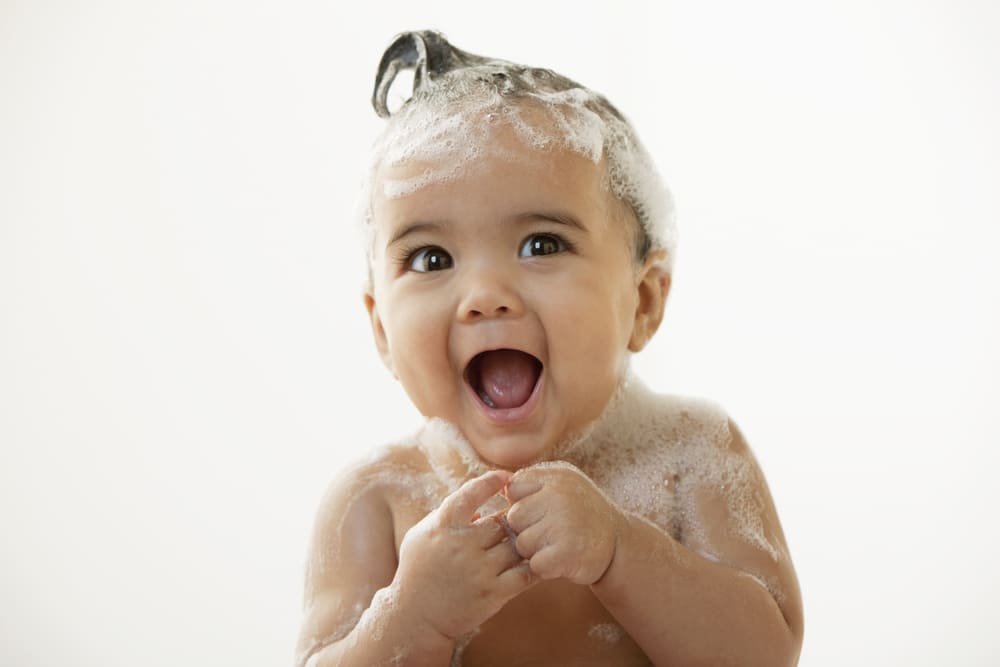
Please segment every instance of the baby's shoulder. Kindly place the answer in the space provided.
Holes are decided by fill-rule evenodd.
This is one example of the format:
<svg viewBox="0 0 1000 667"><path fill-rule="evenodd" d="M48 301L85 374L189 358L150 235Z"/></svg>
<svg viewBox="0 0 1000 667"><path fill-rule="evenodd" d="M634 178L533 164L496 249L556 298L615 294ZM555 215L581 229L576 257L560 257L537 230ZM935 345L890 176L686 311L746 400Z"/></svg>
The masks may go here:
<svg viewBox="0 0 1000 667"><path fill-rule="evenodd" d="M613 426L615 439L620 447L638 452L661 452L671 450L680 453L685 450L704 448L729 448L732 444L736 428L728 412L717 402L708 398L654 392L641 386L629 396Z"/></svg>
<svg viewBox="0 0 1000 667"><path fill-rule="evenodd" d="M335 525L352 513L372 519L377 516L392 517L396 506L407 503L425 487L428 468L427 460L414 440L405 440L380 446L342 467L329 483L320 501L316 519L319 525Z"/></svg>
<svg viewBox="0 0 1000 667"><path fill-rule="evenodd" d="M713 480L723 471L742 465L752 457L752 452L730 413L717 401L702 397L686 396L671 394L658 394L653 397L648 422L655 435L646 439L643 444L653 455L670 461L672 469L680 475Z"/></svg>
<svg viewBox="0 0 1000 667"><path fill-rule="evenodd" d="M430 471L426 457L418 446L415 440L405 440L391 444L379 446L364 456L348 464L337 473L330 483L320 503L320 513L336 513L357 504L390 507L398 502L401 496L412 496L415 489L423 489L426 485L426 478Z"/></svg>
<svg viewBox="0 0 1000 667"><path fill-rule="evenodd" d="M728 413L718 402L706 398L657 393L644 390L631 393L606 427L603 438L592 450L584 468L594 481L622 508L651 520L676 537L680 536L693 515L697 500L705 489L723 489L736 484L741 485L752 477L752 457Z"/></svg>

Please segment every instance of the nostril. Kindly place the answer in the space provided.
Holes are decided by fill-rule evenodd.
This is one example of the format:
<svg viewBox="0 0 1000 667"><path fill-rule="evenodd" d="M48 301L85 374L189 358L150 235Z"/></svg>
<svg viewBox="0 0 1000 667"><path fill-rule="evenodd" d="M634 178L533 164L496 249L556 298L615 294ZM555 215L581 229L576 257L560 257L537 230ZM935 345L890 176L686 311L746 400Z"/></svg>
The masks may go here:
<svg viewBox="0 0 1000 667"><path fill-rule="evenodd" d="M492 293L496 290L476 290L475 293L470 294L463 299L459 305L456 316L466 320L474 320L511 317L520 312L521 305L515 296L507 294Z"/></svg>
<svg viewBox="0 0 1000 667"><path fill-rule="evenodd" d="M486 316L486 312L476 309L469 309L467 312L467 316L473 318L478 318ZM510 312L510 308L507 306L496 306L493 311L493 315L506 315Z"/></svg>

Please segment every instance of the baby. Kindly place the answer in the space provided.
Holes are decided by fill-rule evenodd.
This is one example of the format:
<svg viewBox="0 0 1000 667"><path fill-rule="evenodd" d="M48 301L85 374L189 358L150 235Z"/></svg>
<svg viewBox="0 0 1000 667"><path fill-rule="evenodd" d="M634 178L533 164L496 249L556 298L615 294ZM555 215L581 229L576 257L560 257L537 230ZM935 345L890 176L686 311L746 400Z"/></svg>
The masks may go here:
<svg viewBox="0 0 1000 667"><path fill-rule="evenodd" d="M670 199L630 125L605 98L555 73L473 55L453 47L438 32L404 33L389 47L379 65L373 104L388 125L374 148L369 187L363 199L370 267L365 302L378 352L427 421L417 435L379 451L341 476L320 504L307 571L298 665L795 665L804 628L795 572L766 483L740 432L719 408L702 401L653 394L629 373L629 356L645 347L662 320L674 251ZM391 115L386 103L388 89L402 69L414 69L413 96Z"/></svg>

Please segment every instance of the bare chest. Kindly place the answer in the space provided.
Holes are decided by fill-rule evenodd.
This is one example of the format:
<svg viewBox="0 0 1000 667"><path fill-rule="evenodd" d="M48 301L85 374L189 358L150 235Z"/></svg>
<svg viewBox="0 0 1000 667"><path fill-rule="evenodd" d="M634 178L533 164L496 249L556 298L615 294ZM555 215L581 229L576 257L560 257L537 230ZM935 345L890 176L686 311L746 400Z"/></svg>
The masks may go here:
<svg viewBox="0 0 1000 667"><path fill-rule="evenodd" d="M452 665L486 666L540 665L650 665L649 659L616 622L587 587L576 585L564 580L555 580L538 584L510 602L495 616L482 626L464 647L459 646Z"/></svg>

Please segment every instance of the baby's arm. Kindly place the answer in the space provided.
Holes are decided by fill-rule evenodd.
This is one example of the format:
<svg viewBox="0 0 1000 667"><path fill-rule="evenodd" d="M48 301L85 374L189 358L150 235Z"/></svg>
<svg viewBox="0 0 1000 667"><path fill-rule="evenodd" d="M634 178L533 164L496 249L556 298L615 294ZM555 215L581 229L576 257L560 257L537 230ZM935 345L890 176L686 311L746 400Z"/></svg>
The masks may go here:
<svg viewBox="0 0 1000 667"><path fill-rule="evenodd" d="M498 492L509 480L509 473L493 472L468 482L412 528L403 539L397 567L392 516L380 487L349 480L336 486L324 503L318 518L306 584L306 617L300 638L297 664L313 666L394 664L401 659L412 665L448 665L457 638L495 614L506 602L531 584L531 572L504 539L507 534L503 525L490 517L472 519L477 508Z"/></svg>
<svg viewBox="0 0 1000 667"><path fill-rule="evenodd" d="M517 473L508 493L513 505L507 515L511 526L518 533L517 548L541 578L563 577L588 586L655 664L726 664L779 666L796 664L802 640L802 610L797 583L766 483L739 432L732 426L731 453L746 458L761 505L758 509L761 527L780 555L777 559L729 530L731 507L722 491L705 487L697 493L696 510L705 530L694 547L717 558L717 562L704 558L649 521L623 512L610 502L582 472L566 468L533 468ZM774 594L760 582L768 581Z"/></svg>

